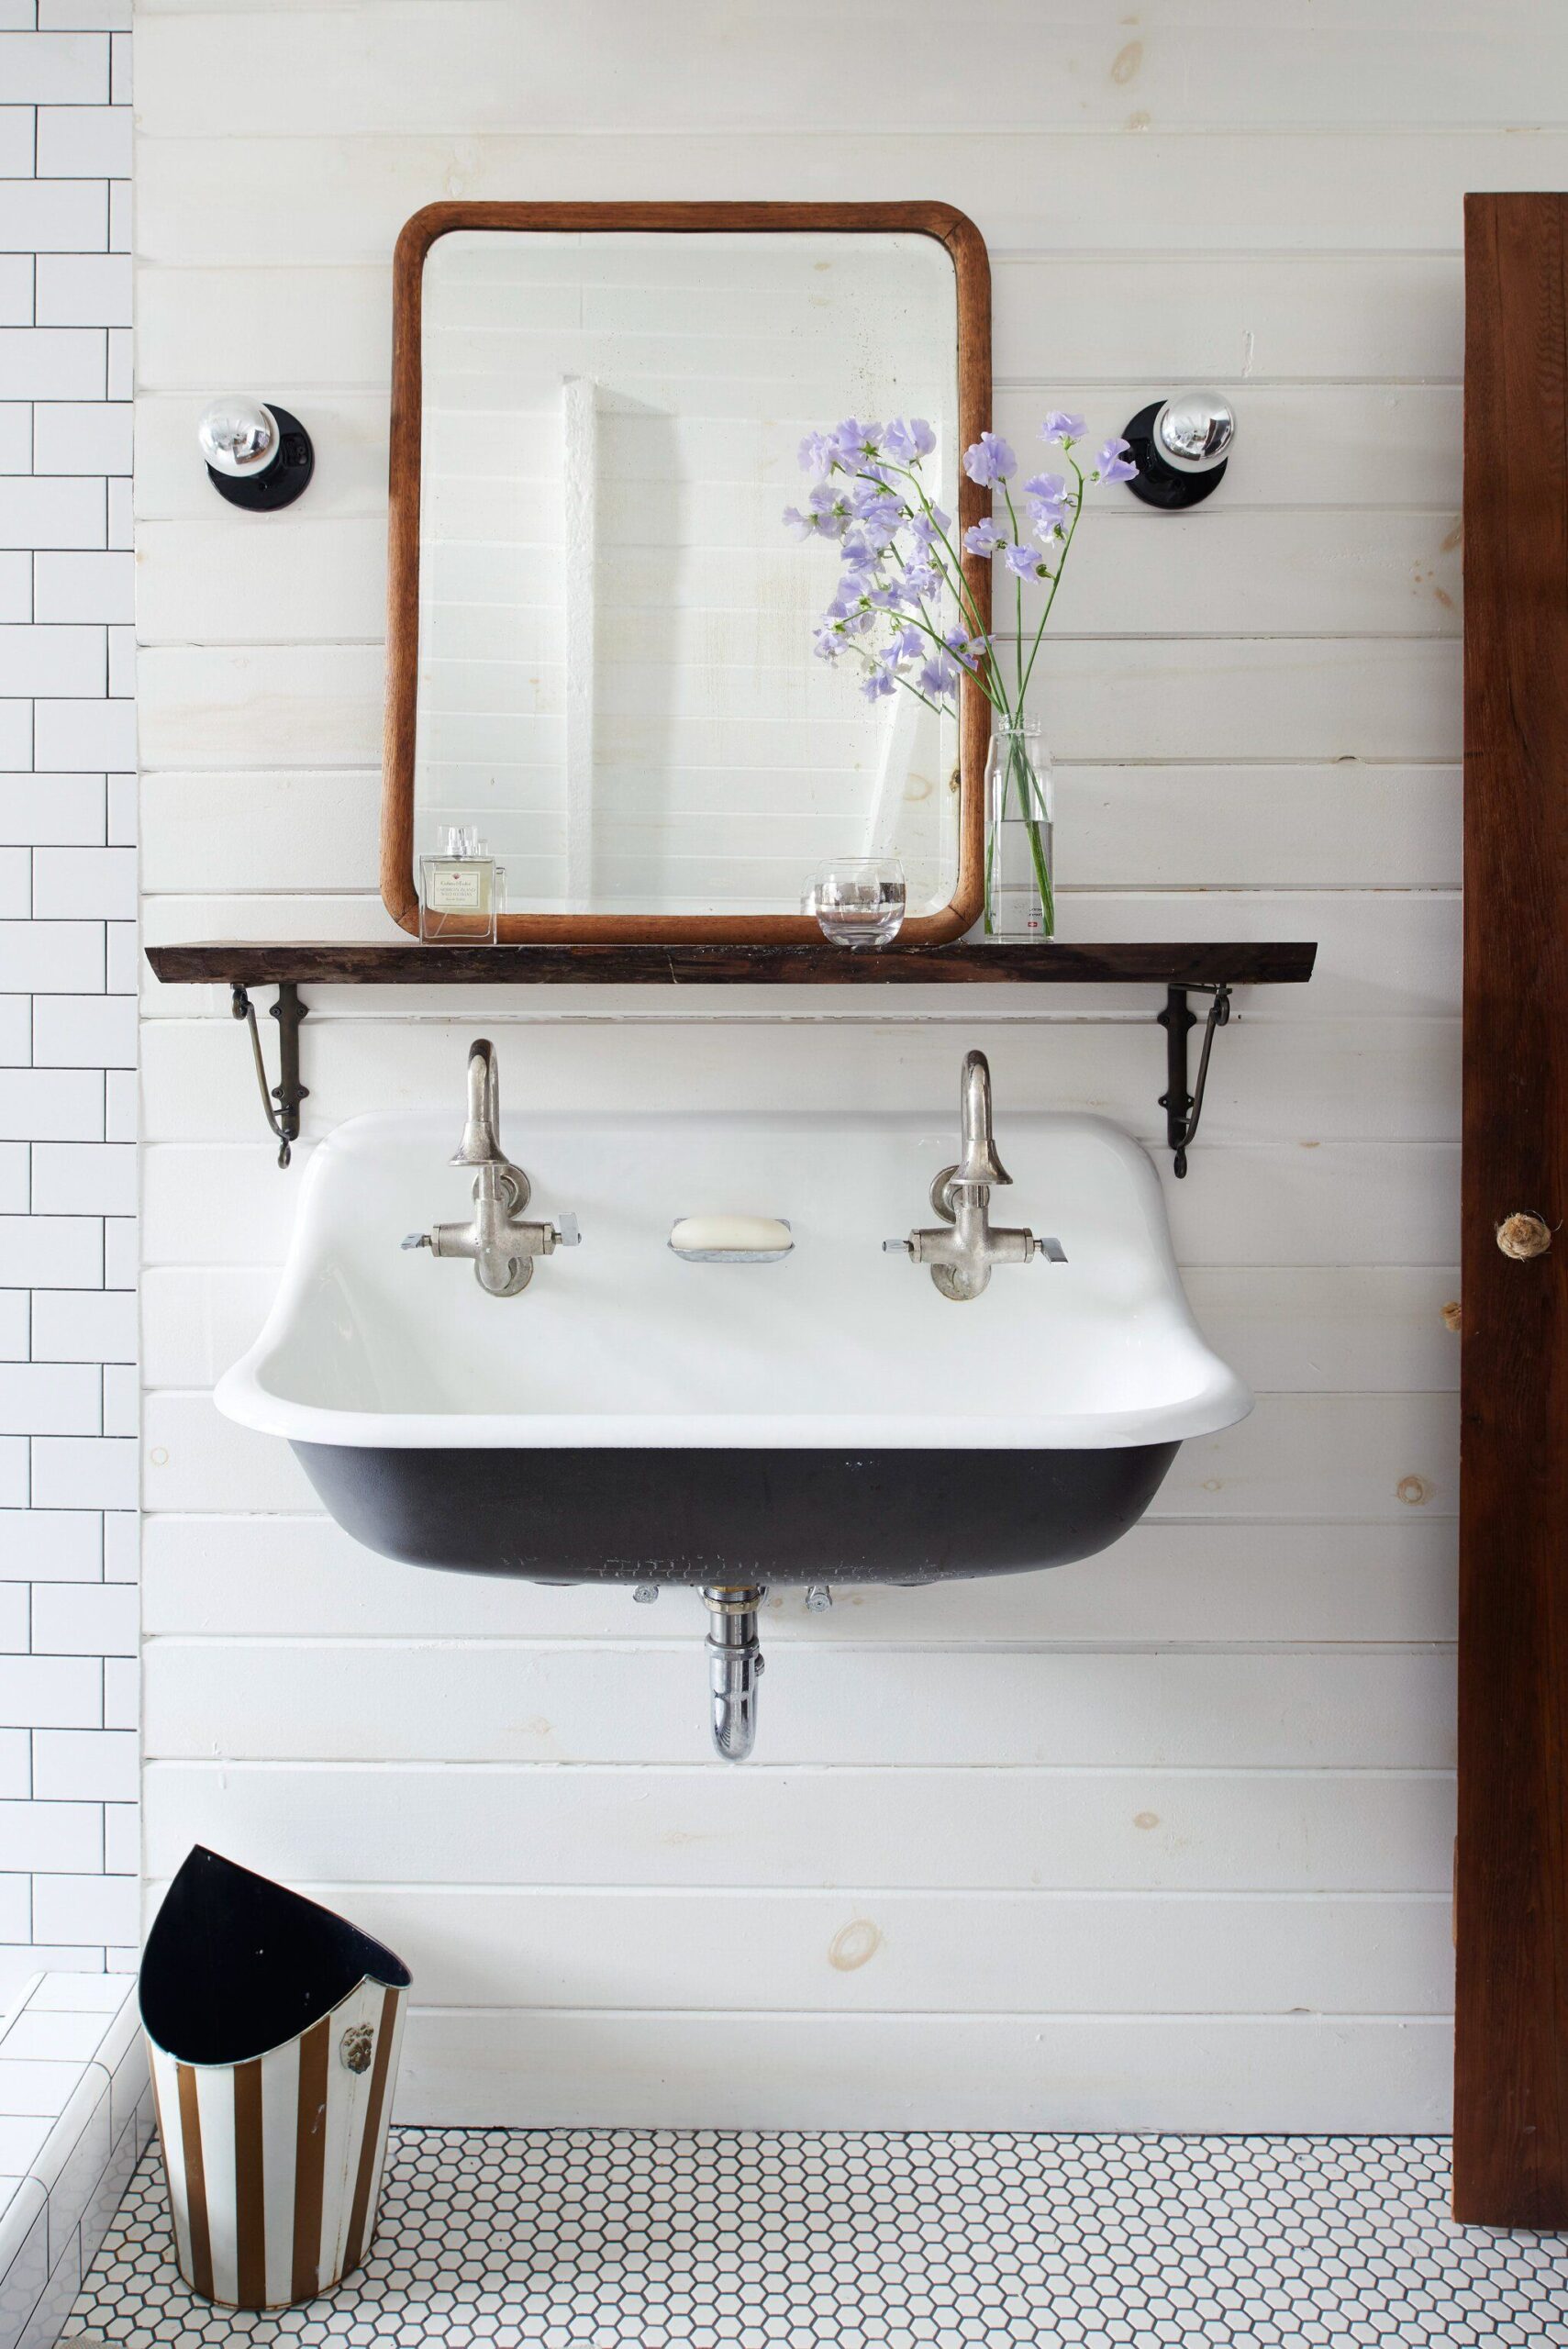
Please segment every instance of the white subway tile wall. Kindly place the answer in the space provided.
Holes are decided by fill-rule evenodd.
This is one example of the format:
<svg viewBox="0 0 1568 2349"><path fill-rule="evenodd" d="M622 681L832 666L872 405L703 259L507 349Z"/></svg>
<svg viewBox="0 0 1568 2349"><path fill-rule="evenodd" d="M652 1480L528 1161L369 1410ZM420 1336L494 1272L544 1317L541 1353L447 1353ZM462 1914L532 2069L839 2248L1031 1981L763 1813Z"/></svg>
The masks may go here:
<svg viewBox="0 0 1568 2349"><path fill-rule="evenodd" d="M127 522L132 435L128 374L130 109L122 47L130 0L6 0L0 13L0 2000L41 1964L98 1971L136 1947L135 1569L136 1443L135 1154L135 751L129 636L133 562Z"/></svg>

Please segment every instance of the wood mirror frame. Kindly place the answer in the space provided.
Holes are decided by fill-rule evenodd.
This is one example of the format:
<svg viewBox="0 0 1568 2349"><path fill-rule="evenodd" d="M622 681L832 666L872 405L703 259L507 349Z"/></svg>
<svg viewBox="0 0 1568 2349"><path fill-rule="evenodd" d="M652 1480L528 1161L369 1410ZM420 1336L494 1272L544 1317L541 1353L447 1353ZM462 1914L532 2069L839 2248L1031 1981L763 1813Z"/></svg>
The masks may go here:
<svg viewBox="0 0 1568 2349"><path fill-rule="evenodd" d="M951 206L933 202L875 204L710 203L525 203L455 201L430 204L409 218L395 251L393 364L390 430L387 675L380 882L386 909L404 929L417 935L420 910L413 872L421 490L422 283L425 259L436 239L455 230L903 232L932 236L948 250L955 274L959 447L969 446L992 421L990 271L985 244L973 222ZM498 935L515 941L626 941L773 944L816 941L820 936L816 920L805 915L618 915L564 913L502 916ZM933 946L962 937L980 915L984 894L984 774L989 734L989 705L972 679L961 684L959 719L959 866L954 896L944 908L905 921L900 944ZM965 557L962 571L977 611L989 625L992 566L983 558ZM990 493L960 474L958 503L961 533L989 512Z"/></svg>

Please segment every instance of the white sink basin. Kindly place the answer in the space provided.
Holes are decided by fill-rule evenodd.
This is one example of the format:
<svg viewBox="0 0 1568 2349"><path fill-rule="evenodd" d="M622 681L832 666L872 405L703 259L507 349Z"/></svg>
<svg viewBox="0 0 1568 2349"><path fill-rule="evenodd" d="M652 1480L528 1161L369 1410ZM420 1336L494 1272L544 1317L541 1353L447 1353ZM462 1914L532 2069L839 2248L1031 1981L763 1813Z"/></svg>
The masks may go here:
<svg viewBox="0 0 1568 2349"><path fill-rule="evenodd" d="M290 1441L333 1515L367 1545L417 1563L558 1580L739 1582L928 1579L1059 1564L1105 1547L1146 1508L1180 1442L1240 1419L1251 1397L1195 1329L1178 1278L1154 1169L1121 1130L1094 1117L999 1112L998 1137L1014 1185L993 1197L995 1219L1058 1237L1068 1261L998 1267L984 1296L956 1305L883 1241L930 1222L929 1183L954 1154L953 1120L938 1115L539 1116L513 1112L502 1139L532 1180L531 1217L577 1212L583 1245L542 1259L523 1296L500 1300L479 1288L470 1264L401 1250L406 1234L470 1214L470 1174L447 1163L461 1119L440 1112L368 1116L344 1125L313 1156L277 1300L255 1345L218 1385L217 1403L232 1419ZM788 1219L794 1248L778 1263L685 1263L666 1245L678 1219L747 1213Z"/></svg>

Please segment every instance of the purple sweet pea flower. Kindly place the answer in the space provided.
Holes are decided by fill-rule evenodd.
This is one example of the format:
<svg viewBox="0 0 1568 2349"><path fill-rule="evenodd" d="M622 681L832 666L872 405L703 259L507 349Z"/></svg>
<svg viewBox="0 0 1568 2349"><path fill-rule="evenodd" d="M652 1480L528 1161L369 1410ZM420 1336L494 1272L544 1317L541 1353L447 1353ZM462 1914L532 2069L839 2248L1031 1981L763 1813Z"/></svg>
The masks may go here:
<svg viewBox="0 0 1568 2349"><path fill-rule="evenodd" d="M933 598L940 592L940 583L938 572L929 564L912 563L905 569L904 584L909 597L917 601Z"/></svg>
<svg viewBox="0 0 1568 2349"><path fill-rule="evenodd" d="M828 618L834 624L840 638L847 642L863 635L874 626L878 615L866 608L851 607L840 610L837 603L828 607Z"/></svg>
<svg viewBox="0 0 1568 2349"><path fill-rule="evenodd" d="M921 690L933 699L940 699L951 694L958 685L960 673L953 662L940 655L932 655L919 671L917 681Z"/></svg>
<svg viewBox="0 0 1568 2349"><path fill-rule="evenodd" d="M835 503L833 493L827 484L819 484L810 493L806 512L791 505L784 509L783 522L799 540L818 537L833 540L842 535L846 520Z"/></svg>
<svg viewBox="0 0 1568 2349"><path fill-rule="evenodd" d="M1006 543L1006 538L992 518L988 518L966 530L963 540L964 550L972 555L991 556L999 551Z"/></svg>
<svg viewBox="0 0 1568 2349"><path fill-rule="evenodd" d="M1128 460L1129 441L1118 437L1107 440L1098 452L1096 469L1100 481L1106 483L1123 482L1136 478L1138 468Z"/></svg>
<svg viewBox="0 0 1568 2349"><path fill-rule="evenodd" d="M891 695L896 690L896 677L891 662L885 659L876 662L861 689L862 695L870 703Z"/></svg>
<svg viewBox="0 0 1568 2349"><path fill-rule="evenodd" d="M917 464L922 457L931 453L936 446L936 436L929 422L920 418L908 419L895 418L888 425L883 438L883 446L888 457L901 465Z"/></svg>
<svg viewBox="0 0 1568 2349"><path fill-rule="evenodd" d="M894 649L899 661L908 660L923 653L928 640L923 631L914 625L906 625L900 630L895 641Z"/></svg>
<svg viewBox="0 0 1568 2349"><path fill-rule="evenodd" d="M816 484L808 495L807 505L817 518L815 528L818 535L832 539L841 539L849 523L848 508L842 497L827 480Z"/></svg>
<svg viewBox="0 0 1568 2349"><path fill-rule="evenodd" d="M986 650L985 640L981 637L967 637L963 629L956 627L945 633L944 641L956 661L963 667L973 669Z"/></svg>
<svg viewBox="0 0 1568 2349"><path fill-rule="evenodd" d="M1067 497L1068 486L1065 477L1059 474L1040 473L1031 476L1023 485L1024 494L1028 496L1053 503L1061 502Z"/></svg>
<svg viewBox="0 0 1568 2349"><path fill-rule="evenodd" d="M1043 575L1043 564L1035 550L1021 544L1012 544L1005 549L1006 566L1020 579Z"/></svg>
<svg viewBox="0 0 1568 2349"><path fill-rule="evenodd" d="M836 662L843 648L844 639L840 628L832 621L825 618L813 629L813 646L815 656L830 663Z"/></svg>
<svg viewBox="0 0 1568 2349"><path fill-rule="evenodd" d="M982 486L989 486L1007 479L1017 469L1017 458L1011 448L1001 437L991 431L984 431L978 441L965 451L963 461L964 470L969 478Z"/></svg>
<svg viewBox="0 0 1568 2349"><path fill-rule="evenodd" d="M1067 412L1052 411L1048 413L1040 428L1040 436L1048 444L1067 446L1082 437L1085 429L1085 418Z"/></svg>
<svg viewBox="0 0 1568 2349"><path fill-rule="evenodd" d="M832 437L820 431L814 430L806 434L798 444L798 460L802 471L824 473L830 470L835 459L835 451Z"/></svg>
<svg viewBox="0 0 1568 2349"><path fill-rule="evenodd" d="M886 547L906 518L906 510L901 502L883 486L864 480L856 483L848 494L848 506L865 536L879 547Z"/></svg>
<svg viewBox="0 0 1568 2349"><path fill-rule="evenodd" d="M880 424L863 421L850 417L840 422L830 436L835 461L851 473L861 471L868 462L876 458L880 452L882 428Z"/></svg>
<svg viewBox="0 0 1568 2349"><path fill-rule="evenodd" d="M952 518L939 507L932 505L929 510L921 509L911 516L909 527L912 537L920 550L928 553L936 539L951 530Z"/></svg>
<svg viewBox="0 0 1568 2349"><path fill-rule="evenodd" d="M1038 536L1048 542L1064 532L1068 509L1065 502L1058 500L1038 499L1030 502L1029 511L1032 524Z"/></svg>

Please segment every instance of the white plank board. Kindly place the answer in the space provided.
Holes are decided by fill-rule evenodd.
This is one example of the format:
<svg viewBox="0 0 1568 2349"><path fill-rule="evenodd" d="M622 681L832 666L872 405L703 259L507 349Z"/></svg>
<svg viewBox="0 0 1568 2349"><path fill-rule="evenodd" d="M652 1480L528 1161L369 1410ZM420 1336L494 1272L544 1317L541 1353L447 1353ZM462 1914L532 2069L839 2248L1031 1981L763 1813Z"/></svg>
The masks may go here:
<svg viewBox="0 0 1568 2349"><path fill-rule="evenodd" d="M1262 511L1210 504L1187 516L1153 517L1113 485L1095 496L1079 535L1052 624L1057 637L1157 637L1182 613L1195 636L1457 637L1461 587L1457 513L1453 511ZM627 555L614 566L621 593L646 598L629 637L640 658L599 672L597 701L613 713L619 691L643 709L684 718L737 686L727 672L743 672L749 713L762 727L795 712L804 696L824 715L854 709L852 683L809 661L809 622L832 593L838 569L830 548L792 548L780 523L764 544L760 575L803 607L790 622L764 614L761 640L766 670L752 664L758 559L706 544ZM385 529L378 519L303 518L287 534L247 531L245 515L229 512L187 522L141 521L138 530L138 628L141 645L383 641L385 627ZM660 669L667 644L691 627L690 608L711 603L712 624L704 623L705 666ZM543 587L557 579L556 558L545 557L536 577ZM1102 429L1118 430L1123 419L1115 408L1100 418ZM797 485L786 479L771 501L780 508ZM1000 609L1011 600L999 582Z"/></svg>
<svg viewBox="0 0 1568 2349"><path fill-rule="evenodd" d="M1095 2018L676 2016L414 2010L407 2029L394 2115L404 2123L1082 2129L1308 2132L1443 2131L1451 2110L1451 2024L1441 2019L1137 2017Z"/></svg>
<svg viewBox="0 0 1568 2349"><path fill-rule="evenodd" d="M1040 10L1030 0L995 0L987 14L986 58L1007 61L1001 89L990 71L932 71L952 20L937 0L913 0L899 12L899 39L877 52L877 116L911 134L1013 128L1135 128L1145 119L1168 129L1561 122L1568 66L1568 34L1553 14L1533 10L1530 41L1498 39L1485 20L1452 6L1385 7L1369 22L1364 10L1274 6L1263 19L1244 1L1166 14L1146 33L1119 9ZM859 135L866 120L861 79L822 72L841 20L822 0L746 23L746 38L707 43L696 72L687 45L670 42L662 17L625 0L580 0L571 43L553 49L510 0L471 0L454 15L442 0L376 0L376 6L316 11L309 72L288 94L287 120L295 134L513 130L523 120L538 130L760 131L801 125L822 136ZM144 134L170 138L198 125L207 136L275 130L279 109L272 76L235 71L234 28L225 13L144 11L138 58L138 111ZM584 73L584 57L614 59L614 72Z"/></svg>
<svg viewBox="0 0 1568 2349"><path fill-rule="evenodd" d="M172 1874L195 1841L243 1852L250 1864L287 1880L370 1884L748 1887L870 1892L889 1887L1448 1892L1451 1876L1453 1783L1447 1772L1266 1769L1165 1771L1142 1764L1107 1772L1077 1763L1063 1771L785 1767L763 1754L741 1772L688 1757L679 1765L316 1765L291 1755L271 1763L152 1760L146 1778L147 1866L152 1876Z"/></svg>
<svg viewBox="0 0 1568 2349"><path fill-rule="evenodd" d="M356 1883L297 1885L394 1949L412 1971L423 2006L472 2009L868 2014L939 2012L959 1978L972 2014L1446 2014L1451 2007L1453 1960L1446 1895L1266 1896L873 1891L860 1893L597 1891L374 1886Z"/></svg>
<svg viewBox="0 0 1568 2349"><path fill-rule="evenodd" d="M1311 128L1287 136L1258 128L1255 112L1223 137L1197 139L1153 121L1131 137L1061 126L1047 131L948 127L925 147L929 183L976 221L993 250L1224 252L1241 241L1253 250L1455 251L1463 192L1568 185L1568 135L1533 123L1528 113L1507 129L1407 128L1394 140L1381 126L1353 132ZM304 249L318 262L383 262L406 218L436 192L472 200L598 201L661 195L683 200L838 200L845 184L841 142L773 124L735 135L708 129L675 139L642 122L614 139L511 128L363 135L350 144L332 131L275 137L275 117L247 135L143 139L138 163L138 238L144 259L160 266L223 265L239 250L261 263L287 264ZM910 187L910 138L876 117L856 122L854 184L862 200L904 200ZM1251 93L1254 107L1271 95L1260 79Z"/></svg>
<svg viewBox="0 0 1568 2349"><path fill-rule="evenodd" d="M1452 1656L1445 1650L955 1652L939 1655L870 1643L855 1649L779 1650L767 1675L767 1753L779 1763L979 1766L1322 1767L1446 1768L1452 1760ZM144 1750L152 1758L682 1762L704 1750L707 1690L699 1654L622 1642L577 1647L515 1642L193 1642L160 1637L144 1648Z"/></svg>
<svg viewBox="0 0 1568 2349"><path fill-rule="evenodd" d="M1301 506L1456 510L1460 494L1461 394L1457 385L1428 384L1272 384L1249 375L1224 383L1238 408L1241 427L1226 471L1223 511ZM321 461L310 490L310 520L385 517L387 499L387 405L384 395L317 387L308 395L310 430ZM213 521L213 494L201 468L191 463L193 417L199 395L145 393L137 400L136 511L146 521ZM1072 384L1075 404L1118 430L1142 398L1124 383L1096 381ZM1038 390L1005 388L995 401L996 427L1022 450L1038 431L1042 404ZM1119 168L1142 141L1108 150ZM1552 150L1565 154L1562 175L1568 180L1568 138ZM186 199L181 217L197 219L198 207ZM298 169L300 142L289 142L289 161ZM784 479L795 485L792 451ZM144 146L143 154L163 161L161 149ZM183 170L190 163L189 142L179 153ZM144 179L138 192L143 213L148 202ZM602 150L595 150L592 169L602 170ZM1147 218L1139 219L1139 238L1147 237ZM328 150L335 164L342 150Z"/></svg>
<svg viewBox="0 0 1568 2349"><path fill-rule="evenodd" d="M769 1108L784 1097L801 1108L951 1108L955 1088L954 1043L942 1026L873 1022L771 1027L768 1053L758 1052L755 1021L622 1021L606 1011L567 1023L541 1020L528 1030L529 1091L539 1109ZM1374 1018L1291 1023L1287 1055L1276 1023L1233 1019L1211 1063L1200 1148L1230 1142L1355 1141L1446 1141L1458 1136L1459 1034L1455 1020ZM1145 1012L1111 1023L993 1026L971 1013L964 1034L991 1053L998 1103L1046 1109L1066 1105L1111 1117L1153 1147L1163 1147L1161 1038ZM303 1130L314 1136L361 1112L458 1101L473 1022L452 1005L438 1019L403 1024L378 1005L379 1017L340 1021L312 1008ZM143 1135L150 1142L253 1140L256 1122L255 1073L231 1026L213 1019L150 1021L143 1029ZM646 1040L636 1052L622 1051L627 1025Z"/></svg>
<svg viewBox="0 0 1568 2349"><path fill-rule="evenodd" d="M1080 642L1046 667L1052 751L1068 762L1340 760L1453 763L1460 751L1459 647L1439 639L1287 640ZM384 696L383 654L378 645L149 648L139 659L139 715L142 764L156 768L374 767L380 760ZM708 754L751 761L755 740L738 729L706 745Z"/></svg>
<svg viewBox="0 0 1568 2349"><path fill-rule="evenodd" d="M1320 766L1058 765L1055 771L1057 871L1063 897L1080 890L1266 888L1288 872L1298 887L1455 887L1460 878L1460 776L1454 766L1365 764L1352 761ZM286 896L295 935L347 936L350 911L333 898L377 892L381 776L376 771L287 769L274 773L153 772L142 776L142 887L150 896L186 896L201 901L188 910L148 904L149 943L213 934L255 936L272 907L255 904L257 892ZM167 1004L191 1008L190 990L182 988ZM935 1008L935 991L921 996L921 1011ZM782 1008L792 1011L799 999L786 992Z"/></svg>
<svg viewBox="0 0 1568 2349"><path fill-rule="evenodd" d="M1462 371L1461 272L1457 255L1318 254L1129 257L1006 252L994 257L994 369L999 386L1051 393L1079 381L1119 379L1129 386L1200 377L1456 383ZM349 391L386 391L391 377L390 265L359 266L142 269L139 278L139 380L145 393L201 392L215 377Z"/></svg>
<svg viewBox="0 0 1568 2349"><path fill-rule="evenodd" d="M807 1611L800 1587L773 1591L762 1608L763 1641L826 1645L875 1642L938 1646L1145 1642L1161 1640L1266 1642L1447 1642L1456 1635L1454 1520L1411 1509L1402 1522L1371 1525L1142 1522L1098 1557L1047 1573L943 1582L917 1590L840 1585L830 1611ZM154 1514L142 1530L142 1620L145 1633L215 1638L351 1636L373 1620L384 1634L423 1639L490 1635L566 1640L636 1638L691 1651L705 1627L698 1598L679 1589L636 1611L626 1586L550 1587L493 1575L445 1574L402 1564L361 1547L327 1517ZM153 1292L166 1275L148 1275Z"/></svg>

